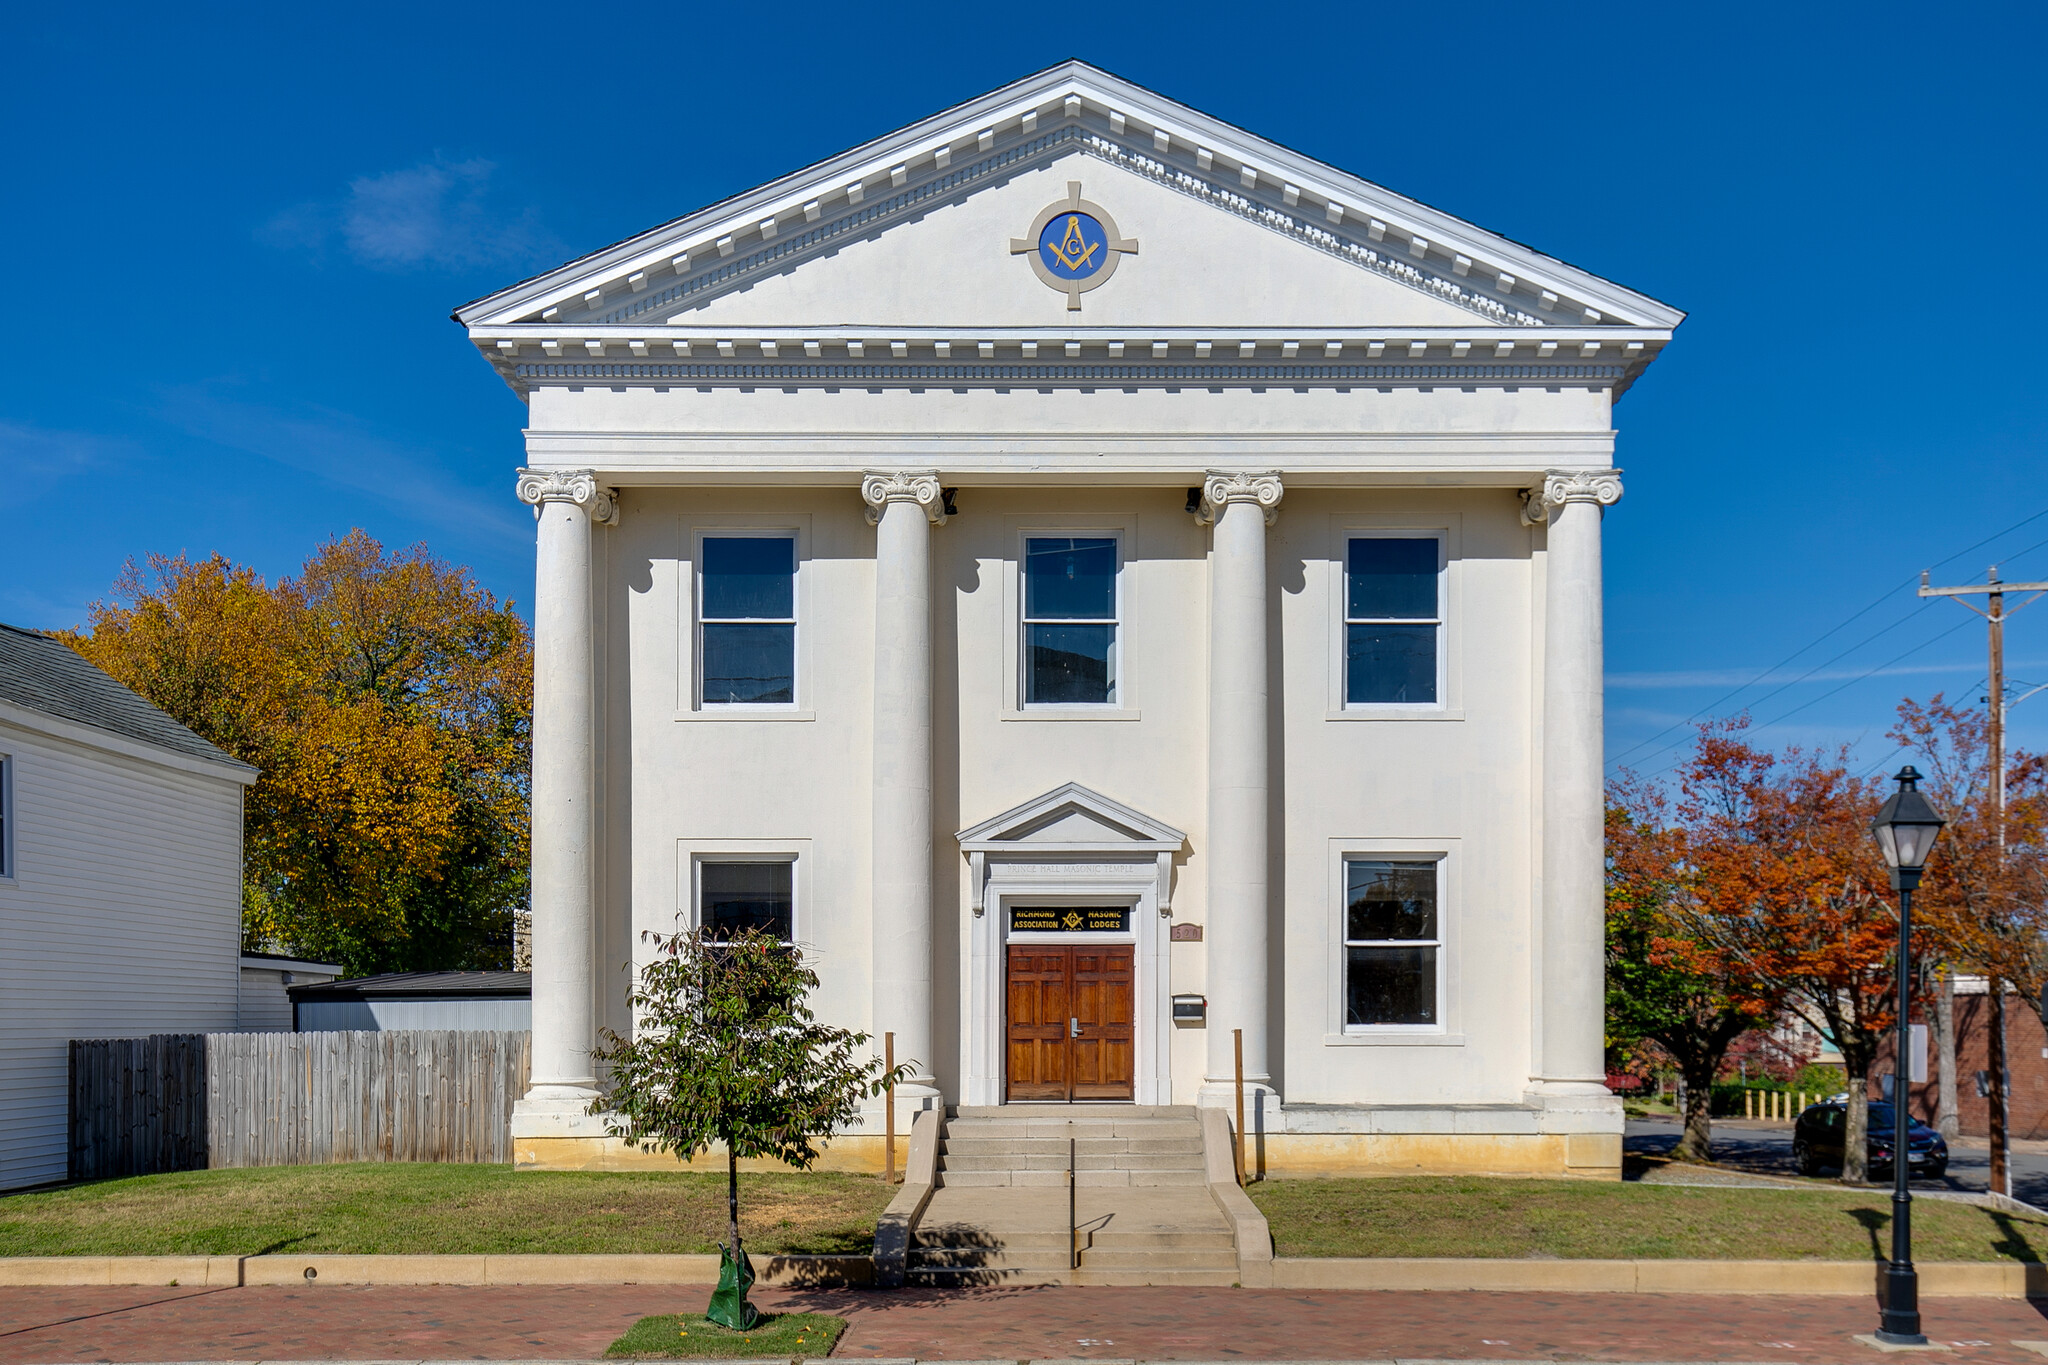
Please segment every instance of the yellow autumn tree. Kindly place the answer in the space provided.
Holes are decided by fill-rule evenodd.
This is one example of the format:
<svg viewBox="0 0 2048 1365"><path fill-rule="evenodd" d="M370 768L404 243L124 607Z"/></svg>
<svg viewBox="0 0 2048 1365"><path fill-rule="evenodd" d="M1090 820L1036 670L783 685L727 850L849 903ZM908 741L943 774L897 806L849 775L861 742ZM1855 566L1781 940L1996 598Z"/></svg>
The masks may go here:
<svg viewBox="0 0 2048 1365"><path fill-rule="evenodd" d="M66 636L81 654L262 775L245 802L244 936L246 945L344 963L351 973L509 966L513 916L526 902L532 653L527 627L511 608L421 547L393 554L359 530L319 548L299 575L272 584L217 555L205 560L160 556L126 567L110 599L92 604L89 627Z"/></svg>

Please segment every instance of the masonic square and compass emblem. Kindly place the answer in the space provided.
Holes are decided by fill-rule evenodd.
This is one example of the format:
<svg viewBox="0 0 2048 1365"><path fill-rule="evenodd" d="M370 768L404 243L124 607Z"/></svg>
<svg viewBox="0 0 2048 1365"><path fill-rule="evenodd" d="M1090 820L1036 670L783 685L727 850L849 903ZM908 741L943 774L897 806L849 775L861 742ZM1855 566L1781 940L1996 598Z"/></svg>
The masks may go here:
<svg viewBox="0 0 2048 1365"><path fill-rule="evenodd" d="M1114 272L1121 254L1136 254L1138 241L1120 236L1113 219L1101 207L1082 198L1080 182L1069 182L1067 198L1046 207L1033 223L1030 237L1010 239L1012 255L1028 255L1034 272L1048 286L1067 294L1069 311L1081 309L1080 294L1104 284Z"/></svg>

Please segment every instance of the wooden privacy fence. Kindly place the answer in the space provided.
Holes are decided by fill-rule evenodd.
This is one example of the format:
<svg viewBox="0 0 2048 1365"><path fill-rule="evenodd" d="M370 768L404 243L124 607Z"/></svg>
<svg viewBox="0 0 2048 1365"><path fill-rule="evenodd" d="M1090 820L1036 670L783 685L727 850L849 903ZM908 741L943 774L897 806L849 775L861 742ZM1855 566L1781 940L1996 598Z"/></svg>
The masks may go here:
<svg viewBox="0 0 2048 1365"><path fill-rule="evenodd" d="M149 1038L73 1041L70 1046L69 1174L75 1180L208 1168L371 1161L510 1162L509 1119L513 1103L527 1088L532 1057L528 1032L402 1030L390 1031L157 1035Z"/></svg>

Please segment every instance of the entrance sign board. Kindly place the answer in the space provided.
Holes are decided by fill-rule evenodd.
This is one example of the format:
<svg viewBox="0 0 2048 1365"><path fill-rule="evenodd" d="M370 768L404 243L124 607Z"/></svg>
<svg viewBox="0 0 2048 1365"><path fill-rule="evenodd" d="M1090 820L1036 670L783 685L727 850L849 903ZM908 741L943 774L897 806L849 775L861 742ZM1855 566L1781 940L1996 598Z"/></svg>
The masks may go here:
<svg viewBox="0 0 2048 1365"><path fill-rule="evenodd" d="M1014 907L1011 911L1011 932L1128 932L1130 928L1130 907Z"/></svg>

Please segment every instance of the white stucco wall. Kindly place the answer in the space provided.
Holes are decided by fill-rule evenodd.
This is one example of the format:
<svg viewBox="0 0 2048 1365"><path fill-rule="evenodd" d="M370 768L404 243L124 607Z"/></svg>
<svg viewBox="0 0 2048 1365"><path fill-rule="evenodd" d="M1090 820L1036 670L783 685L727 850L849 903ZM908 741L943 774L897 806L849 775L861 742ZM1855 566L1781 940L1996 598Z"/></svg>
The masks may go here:
<svg viewBox="0 0 2048 1365"><path fill-rule="evenodd" d="M1269 543L1275 628L1276 780L1282 832L1274 844L1276 1077L1288 1099L1311 1103L1515 1103L1529 1081L1533 926L1531 846L1534 539L1507 491L1309 489L1290 490ZM628 490L618 528L605 534L607 618L620 624L608 645L606 834L614 853L604 926L608 1023L624 1027L623 972L640 930L674 931L692 853L797 853L798 935L818 953L821 1014L852 1027L870 1024L867 785L873 661L873 534L851 489ZM956 1091L970 1025L965 996L970 881L953 833L1071 780L1188 832L1172 890L1175 922L1204 922L1207 533L1184 509L1182 489L975 489L961 491L958 514L934 531L935 857L938 1011L954 1048L934 1061L943 1086ZM1440 529L1449 534L1446 712L1432 719L1353 719L1338 704L1339 585L1346 530L1374 525ZM1336 860L1344 851L1446 855L1446 1024L1440 1035L1360 1042L1341 1035ZM799 546L799 701L788 719L740 718L692 705L691 554L699 532L736 527L795 529ZM1098 720L1032 718L1016 708L1017 560L1027 532L1117 533L1124 544L1120 704ZM1189 1103L1202 1077L1202 1033L1178 1028L1171 1036L1174 1099ZM1173 991L1204 991L1207 943L1177 942L1170 949Z"/></svg>

